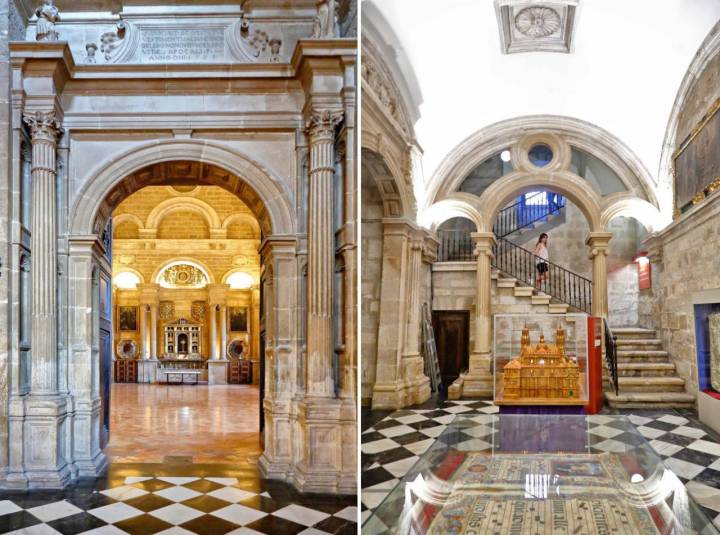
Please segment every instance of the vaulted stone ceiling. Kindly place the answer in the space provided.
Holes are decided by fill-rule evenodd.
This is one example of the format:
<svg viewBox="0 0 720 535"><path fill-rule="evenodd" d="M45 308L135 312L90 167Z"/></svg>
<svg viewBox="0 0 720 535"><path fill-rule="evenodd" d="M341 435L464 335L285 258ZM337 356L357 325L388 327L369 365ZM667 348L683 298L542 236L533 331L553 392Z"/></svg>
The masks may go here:
<svg viewBox="0 0 720 535"><path fill-rule="evenodd" d="M572 53L533 52L504 54L495 2L490 0L456 0L440 3L435 0L366 0L363 5L363 17L374 11L384 18L378 25L391 27L396 35L397 60L410 62L408 68L414 71L422 95L421 118L416 126L417 138L424 151L423 165L426 181L430 178L445 155L469 135L494 123L521 116L547 114L573 117L595 124L617 137L638 156L652 177L658 179L663 139L676 95L689 66L700 45L720 18L720 2L713 0L580 0L576 14ZM524 6L544 3L521 1ZM374 9L364 9L371 2Z"/></svg>

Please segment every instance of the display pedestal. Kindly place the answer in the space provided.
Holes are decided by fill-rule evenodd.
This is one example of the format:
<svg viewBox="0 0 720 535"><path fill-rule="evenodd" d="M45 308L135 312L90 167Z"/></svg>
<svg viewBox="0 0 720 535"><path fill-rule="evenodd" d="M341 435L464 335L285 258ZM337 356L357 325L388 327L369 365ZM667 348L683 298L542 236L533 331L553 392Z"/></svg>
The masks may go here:
<svg viewBox="0 0 720 535"><path fill-rule="evenodd" d="M227 378L228 374L228 360L207 360L208 380L208 385L223 385L228 384Z"/></svg>
<svg viewBox="0 0 720 535"><path fill-rule="evenodd" d="M698 391L697 395L698 411L698 415L701 422L707 425L715 431L720 433L720 400L702 391Z"/></svg>
<svg viewBox="0 0 720 535"><path fill-rule="evenodd" d="M503 405L498 402L495 403L500 406L499 407L500 414L526 414L549 415L578 414L586 414L586 409L585 405Z"/></svg>

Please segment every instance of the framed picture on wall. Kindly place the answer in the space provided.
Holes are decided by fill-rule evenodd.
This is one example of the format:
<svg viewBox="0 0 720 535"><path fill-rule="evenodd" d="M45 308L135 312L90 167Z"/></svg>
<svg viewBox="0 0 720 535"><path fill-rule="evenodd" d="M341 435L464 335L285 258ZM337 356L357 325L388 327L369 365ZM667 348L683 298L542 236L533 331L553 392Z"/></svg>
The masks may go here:
<svg viewBox="0 0 720 535"><path fill-rule="evenodd" d="M137 331L137 307L131 306L118 306L118 313L119 331Z"/></svg>
<svg viewBox="0 0 720 535"><path fill-rule="evenodd" d="M247 315L248 311L247 307L229 307L229 316L230 332L247 332L248 328L248 319Z"/></svg>

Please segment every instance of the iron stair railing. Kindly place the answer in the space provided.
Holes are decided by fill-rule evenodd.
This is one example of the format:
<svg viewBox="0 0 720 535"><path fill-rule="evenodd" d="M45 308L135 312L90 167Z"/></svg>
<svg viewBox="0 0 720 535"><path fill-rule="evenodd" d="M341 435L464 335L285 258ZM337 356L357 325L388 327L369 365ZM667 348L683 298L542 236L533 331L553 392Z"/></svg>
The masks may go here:
<svg viewBox="0 0 720 535"><path fill-rule="evenodd" d="M498 238L503 238L512 234L521 229L529 227L537 222L546 220L548 216L559 213L565 206L566 202L564 197L548 191L539 191L518 201L499 212L492 230Z"/></svg>
<svg viewBox="0 0 720 535"><path fill-rule="evenodd" d="M474 252L474 246L468 230L440 230L438 233L440 240L438 255L439 261L472 261L475 259Z"/></svg>
<svg viewBox="0 0 720 535"><path fill-rule="evenodd" d="M539 257L533 253L503 238L498 238L494 250L493 266L502 272L533 286L559 301L567 304L576 309L591 314L592 306L592 281L580 275ZM538 285L537 276L537 265L540 261L548 264L547 279Z"/></svg>
<svg viewBox="0 0 720 535"><path fill-rule="evenodd" d="M494 256L492 263L493 267L506 274L527 284L531 285L560 302L565 303L576 309L590 314L592 309L592 281L580 275L548 261L548 274L545 281L538 287L537 280L537 265L539 261L546 262L532 252L521 247L504 238L498 238L493 250ZM440 243L438 261L475 261L474 245L468 231L462 230L452 230L439 232Z"/></svg>
<svg viewBox="0 0 720 535"><path fill-rule="evenodd" d="M607 365L610 376L611 384L615 391L615 394L618 395L619 389L617 351L617 337L612 332L606 319L603 319L604 326L605 352Z"/></svg>

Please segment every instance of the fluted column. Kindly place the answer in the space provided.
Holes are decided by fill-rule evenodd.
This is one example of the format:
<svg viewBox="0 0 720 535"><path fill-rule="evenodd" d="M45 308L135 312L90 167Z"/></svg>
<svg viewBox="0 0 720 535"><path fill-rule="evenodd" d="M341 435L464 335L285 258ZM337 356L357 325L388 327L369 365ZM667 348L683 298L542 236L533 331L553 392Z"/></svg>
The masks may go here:
<svg viewBox="0 0 720 535"><path fill-rule="evenodd" d="M31 343L32 350L31 387L32 394L48 395L57 393L57 273L56 234L57 221L56 194L56 147L60 128L54 111L25 114L24 120L30 126L32 143L32 240L33 260L31 265L32 287L32 320Z"/></svg>
<svg viewBox="0 0 720 535"><path fill-rule="evenodd" d="M143 360L149 359L149 351L147 334L148 330L147 319L147 305L143 303L140 303L139 308L140 335L141 355Z"/></svg>
<svg viewBox="0 0 720 535"><path fill-rule="evenodd" d="M477 257L475 310L474 319L474 341L469 360L469 368L468 373L458 379L449 389L449 399L456 399L461 396L476 397L491 397L493 392L492 357L492 347L491 272L491 265L493 254L493 247L496 241L493 233L483 232L470 234L475 244L475 253Z"/></svg>
<svg viewBox="0 0 720 535"><path fill-rule="evenodd" d="M333 325L332 321L333 306L334 242L333 219L333 189L335 130L343 116L342 112L325 111L313 112L308 126L310 150L309 188L308 307L307 372L307 395L311 397L332 397L334 393L332 370L333 352Z"/></svg>
<svg viewBox="0 0 720 535"><path fill-rule="evenodd" d="M210 338L211 360L218 360L217 327L217 311L218 305L212 304L210 307Z"/></svg>
<svg viewBox="0 0 720 535"><path fill-rule="evenodd" d="M607 317L608 313L608 295L607 272L607 258L609 250L609 242L612 237L612 233L602 232L590 232L585 242L591 249L590 259L592 260L593 282L592 315L599 317Z"/></svg>

